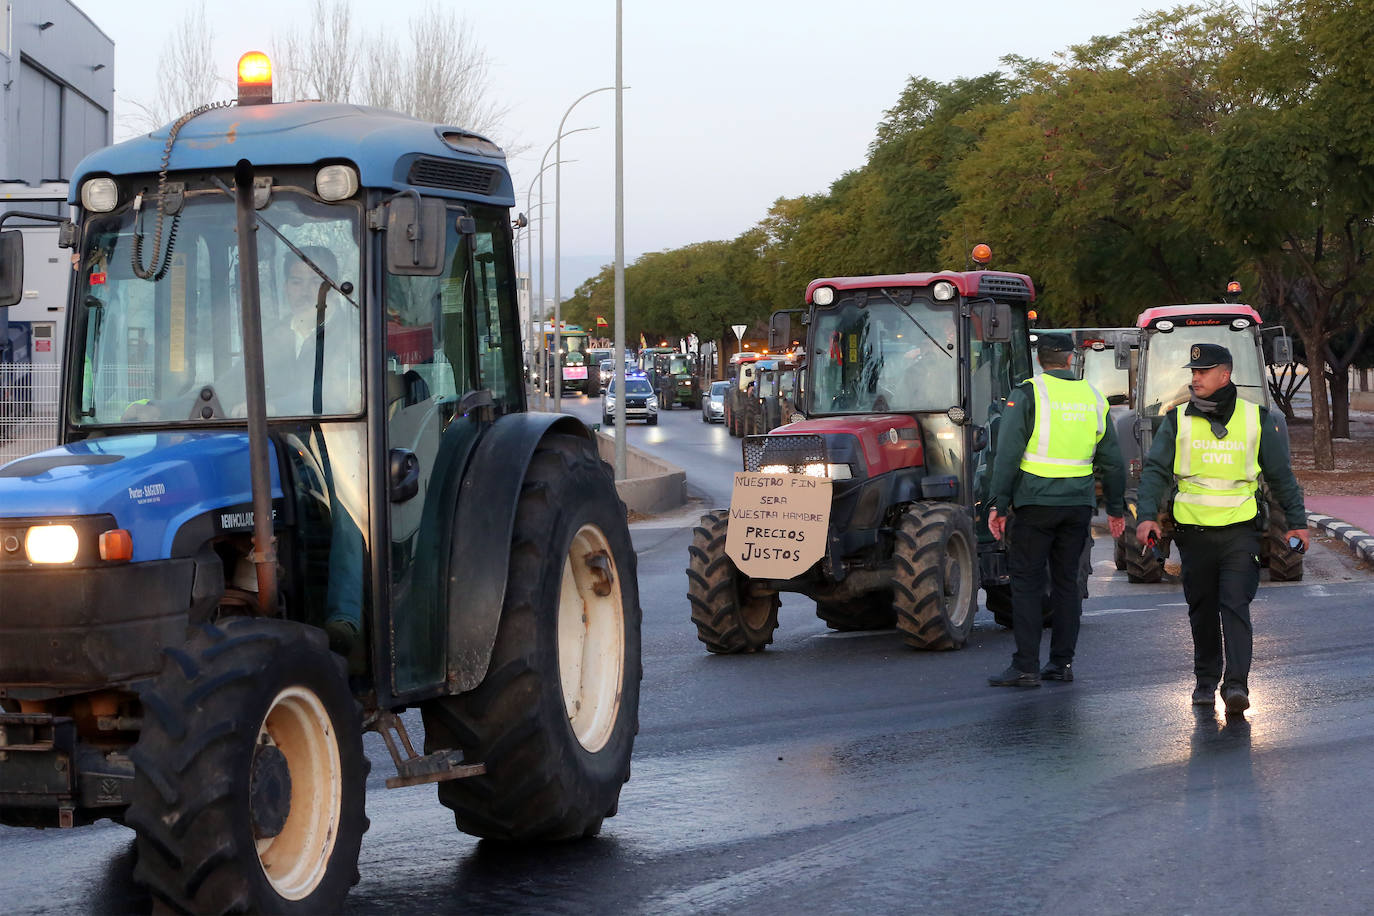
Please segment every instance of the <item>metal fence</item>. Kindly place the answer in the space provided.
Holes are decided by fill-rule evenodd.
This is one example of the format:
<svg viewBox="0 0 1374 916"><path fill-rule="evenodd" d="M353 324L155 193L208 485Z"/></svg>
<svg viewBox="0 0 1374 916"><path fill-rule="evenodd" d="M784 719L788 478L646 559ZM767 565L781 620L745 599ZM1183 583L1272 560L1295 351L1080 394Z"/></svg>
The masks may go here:
<svg viewBox="0 0 1374 916"><path fill-rule="evenodd" d="M60 377L60 365L2 364L0 368L0 464L54 446L57 439L57 411Z"/></svg>

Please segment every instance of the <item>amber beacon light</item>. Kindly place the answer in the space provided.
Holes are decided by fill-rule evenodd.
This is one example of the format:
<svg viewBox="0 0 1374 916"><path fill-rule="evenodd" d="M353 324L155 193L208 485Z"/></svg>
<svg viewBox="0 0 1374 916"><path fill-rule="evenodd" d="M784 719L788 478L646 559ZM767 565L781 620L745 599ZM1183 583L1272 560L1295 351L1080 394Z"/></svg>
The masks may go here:
<svg viewBox="0 0 1374 916"><path fill-rule="evenodd" d="M263 52L253 51L241 56L238 63L238 105L270 104L272 100L272 76L270 59Z"/></svg>

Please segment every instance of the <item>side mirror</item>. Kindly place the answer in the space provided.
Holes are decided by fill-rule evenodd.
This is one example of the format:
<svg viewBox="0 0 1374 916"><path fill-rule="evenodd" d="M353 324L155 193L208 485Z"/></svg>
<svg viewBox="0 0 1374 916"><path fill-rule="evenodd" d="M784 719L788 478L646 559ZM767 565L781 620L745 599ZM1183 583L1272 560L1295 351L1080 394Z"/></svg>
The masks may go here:
<svg viewBox="0 0 1374 916"><path fill-rule="evenodd" d="M1012 320L1010 304L1000 302L984 301L975 304L973 308L974 334L978 340L988 343L1003 343L1010 342L1012 338Z"/></svg>
<svg viewBox="0 0 1374 916"><path fill-rule="evenodd" d="M419 460L414 453L406 449L397 448L390 451L389 462L390 502L395 503L405 502L417 495L419 487Z"/></svg>
<svg viewBox="0 0 1374 916"><path fill-rule="evenodd" d="M0 231L0 309L20 303L23 293L24 260L23 253L23 233L19 230Z"/></svg>
<svg viewBox="0 0 1374 916"><path fill-rule="evenodd" d="M792 339L791 320L794 310L781 310L773 313L770 319L769 338L769 351L775 353L786 350L790 347Z"/></svg>
<svg viewBox="0 0 1374 916"><path fill-rule="evenodd" d="M1291 365L1293 361L1293 354L1292 339L1285 333L1281 333L1273 339L1273 364L1281 366Z"/></svg>
<svg viewBox="0 0 1374 916"><path fill-rule="evenodd" d="M420 199L418 213L415 197L401 196L391 200L388 205L387 228L387 268L392 274L411 276L438 276L442 271L442 257L445 239L444 223L444 204L440 200Z"/></svg>

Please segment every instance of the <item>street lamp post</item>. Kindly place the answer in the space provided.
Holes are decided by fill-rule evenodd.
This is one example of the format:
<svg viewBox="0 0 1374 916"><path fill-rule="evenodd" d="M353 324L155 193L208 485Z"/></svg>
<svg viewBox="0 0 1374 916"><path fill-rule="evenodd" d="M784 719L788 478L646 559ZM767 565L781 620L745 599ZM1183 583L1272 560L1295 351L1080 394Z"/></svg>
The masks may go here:
<svg viewBox="0 0 1374 916"><path fill-rule="evenodd" d="M625 317L624 312L624 216L623 183L623 95L622 62L622 1L616 0L615 107L615 251L614 274L614 337L616 373L620 395L616 403L617 432L614 453L614 474L616 481L625 479L627 472L627 445L625 405L624 354Z"/></svg>
<svg viewBox="0 0 1374 916"><path fill-rule="evenodd" d="M565 112L560 122L557 135L554 144L558 151L555 156L555 263L554 304L554 385L553 389L557 411L561 412L561 264L561 169L558 164L561 157L561 140L564 135L564 124L574 108L584 99L599 92L616 90L616 86L607 86L586 92L572 103Z"/></svg>
<svg viewBox="0 0 1374 916"><path fill-rule="evenodd" d="M542 229L543 214L542 207L544 203L543 188L543 176L547 169L560 165L560 156L555 156L555 163L547 163L548 156L558 145L562 137L570 134L598 129L594 126L579 128L563 133L560 126L560 135L550 144L541 160L541 168L535 180L531 182L530 192L537 181L541 209L539 239L540 257L540 276L539 299L541 310L545 301L544 292L544 235ZM557 355L558 346L561 342L557 336L557 326L555 322L555 360L556 376L561 384L561 360ZM542 381L539 387L541 410L547 410L547 399ZM529 208L529 196L527 192L527 212ZM541 333L539 343L542 348L543 341ZM533 324L533 308L530 316ZM558 412L562 412L560 403ZM559 396L561 400L561 390Z"/></svg>
<svg viewBox="0 0 1374 916"><path fill-rule="evenodd" d="M534 217L529 215L530 224L527 228L526 236L527 286L527 300L529 304L527 335L529 354L529 365L534 372L535 361L540 353L539 347L543 342L538 332L532 270L533 243L529 236L534 229ZM541 199L536 203L531 201L537 183L547 169L554 167L552 162L542 168L527 190L527 200L526 215L532 214L535 210L539 211L539 222L538 231L541 242L541 295L538 305L539 310L543 308L542 287L543 268L542 249L544 209L546 202ZM542 381L536 387L540 394L541 410L544 404ZM577 130L589 130L595 128L581 128ZM565 160L572 163L577 160Z"/></svg>

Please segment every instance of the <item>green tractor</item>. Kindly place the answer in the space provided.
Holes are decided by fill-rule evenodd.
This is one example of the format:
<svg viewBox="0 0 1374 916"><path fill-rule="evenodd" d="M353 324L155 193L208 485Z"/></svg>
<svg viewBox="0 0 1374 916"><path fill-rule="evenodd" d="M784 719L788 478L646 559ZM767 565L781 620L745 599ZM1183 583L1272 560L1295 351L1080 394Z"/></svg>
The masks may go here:
<svg viewBox="0 0 1374 916"><path fill-rule="evenodd" d="M68 829L108 817L134 830L137 879L160 908L182 912L340 912L357 873L366 820L364 731L382 735L395 767L388 789L432 783L462 832L506 842L566 841L594 835L616 810L638 726L641 608L625 509L587 428L570 416L527 412L512 247L513 186L502 151L480 135L373 108L310 102L271 104L270 85L247 82L235 107L214 106L86 158L71 177L74 220L53 217L73 267L58 446L0 467L0 824ZM22 236L0 233L0 306L22 296ZM423 745L407 731L405 709L423 719Z"/></svg>

